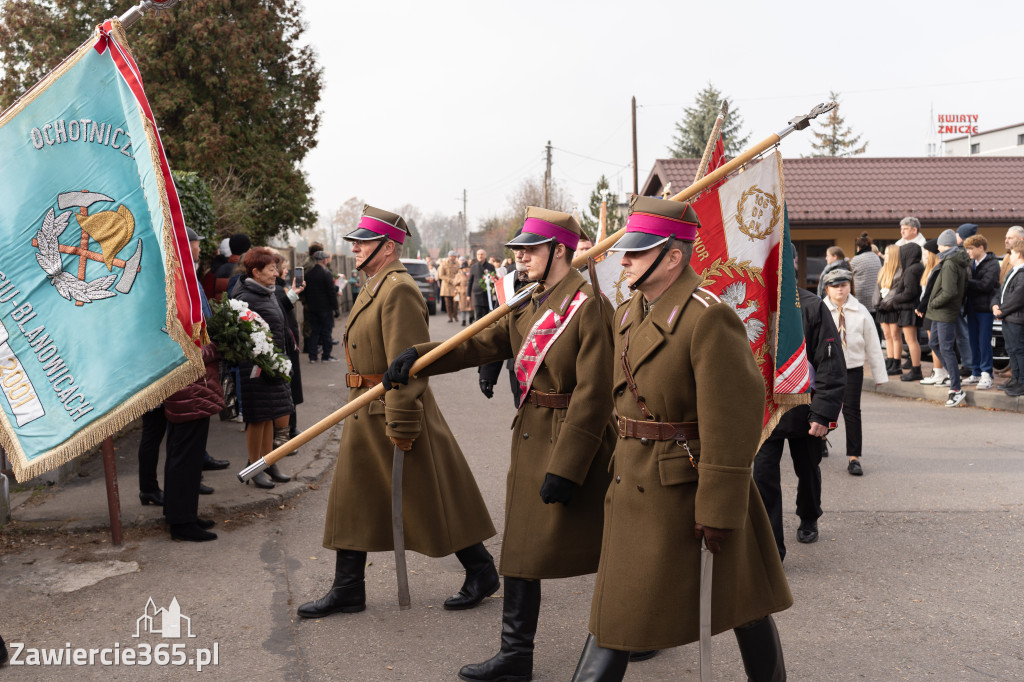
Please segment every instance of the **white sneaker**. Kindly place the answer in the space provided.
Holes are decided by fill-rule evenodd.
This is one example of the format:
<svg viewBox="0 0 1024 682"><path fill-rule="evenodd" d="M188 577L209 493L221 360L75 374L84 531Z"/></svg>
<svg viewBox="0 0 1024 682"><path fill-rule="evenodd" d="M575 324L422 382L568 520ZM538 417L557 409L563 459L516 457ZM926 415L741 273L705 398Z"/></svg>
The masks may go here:
<svg viewBox="0 0 1024 682"><path fill-rule="evenodd" d="M979 383L980 377L972 375L967 377L962 378L962 384L967 385L973 385Z"/></svg>
<svg viewBox="0 0 1024 682"><path fill-rule="evenodd" d="M966 396L965 392L962 390L957 391L950 391L945 406L948 407L957 407L963 402Z"/></svg>
<svg viewBox="0 0 1024 682"><path fill-rule="evenodd" d="M923 385L943 385L943 381L948 386L949 378L948 372L944 369L941 368L937 369L933 369L931 375L919 381Z"/></svg>
<svg viewBox="0 0 1024 682"><path fill-rule="evenodd" d="M987 372L983 372L978 382L977 387L978 390L983 390L990 389L993 385L993 380L991 375Z"/></svg>

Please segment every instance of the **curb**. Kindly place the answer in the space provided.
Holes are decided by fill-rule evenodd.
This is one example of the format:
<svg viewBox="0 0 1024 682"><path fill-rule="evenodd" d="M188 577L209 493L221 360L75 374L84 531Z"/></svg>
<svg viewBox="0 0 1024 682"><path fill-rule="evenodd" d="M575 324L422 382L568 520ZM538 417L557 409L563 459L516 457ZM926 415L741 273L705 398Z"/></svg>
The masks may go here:
<svg viewBox="0 0 1024 682"><path fill-rule="evenodd" d="M948 387L944 386L935 387L921 384L917 381L907 382L900 381L899 376L890 377L887 383L876 385L871 377L865 375L863 387L863 391L892 396L926 401L944 405L948 392ZM1024 397L1010 397L997 388L980 391L972 386L963 386L966 396L963 406L1020 413L1024 412Z"/></svg>

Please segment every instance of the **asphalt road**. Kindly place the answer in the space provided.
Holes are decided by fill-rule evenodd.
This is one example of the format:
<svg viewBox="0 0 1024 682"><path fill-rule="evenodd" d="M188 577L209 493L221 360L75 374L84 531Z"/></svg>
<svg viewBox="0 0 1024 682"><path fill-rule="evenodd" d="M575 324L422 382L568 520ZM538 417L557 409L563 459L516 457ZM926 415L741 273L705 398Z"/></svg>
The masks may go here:
<svg viewBox="0 0 1024 682"><path fill-rule="evenodd" d="M278 507L218 519L219 541L202 544L169 542L165 533L133 531L124 547L116 550L102 534L31 535L0 559L0 636L36 648L140 648L184 643L184 660L216 645L218 660L198 674L193 666L17 666L0 668L0 678L35 680L212 678L230 680L297 680L408 681L453 680L460 665L483 660L497 651L502 592L469 612L445 612L440 604L461 585L462 570L454 556L439 560L409 554L412 610L398 610L392 554L372 554L367 572L367 611L306 622L295 617L295 607L329 588L334 555L320 546L330 477L320 485ZM797 603L777 617L790 680L1024 680L1024 644L1021 601L1024 567L1024 454L1020 415L973 408L952 410L933 404L868 394L864 398L866 476L857 479L846 474L842 428L830 438L836 447L822 466L824 495L820 542L808 546L795 542L796 517L788 513L786 570ZM475 371L431 379L433 390L477 477L500 535L485 543L495 555L499 550L512 406L508 383L500 384L492 401L479 394ZM535 680L569 680L585 638L593 580L589 577L546 582L535 659ZM696 646L689 644L630 667L626 680L698 680ZM150 597L160 609L176 598L195 636L170 639L144 632L133 637ZM744 679L735 642L727 633L713 640L716 679ZM343 362L305 372L305 382L338 383ZM336 408L341 396L302 406L305 424ZM787 512L794 510L795 478L784 459L783 478ZM441 339L459 329L439 315L432 319L432 337Z"/></svg>

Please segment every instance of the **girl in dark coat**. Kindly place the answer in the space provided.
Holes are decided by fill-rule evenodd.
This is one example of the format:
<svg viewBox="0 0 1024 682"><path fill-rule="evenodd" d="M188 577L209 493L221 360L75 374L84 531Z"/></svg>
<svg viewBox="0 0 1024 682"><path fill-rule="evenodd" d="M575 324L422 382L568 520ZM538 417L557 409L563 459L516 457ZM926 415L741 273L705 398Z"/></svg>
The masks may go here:
<svg viewBox="0 0 1024 682"><path fill-rule="evenodd" d="M262 372L255 376L256 367L251 363L241 363L240 368L242 403L245 407L243 414L246 425L246 440L250 464L274 449L275 431L280 430L287 437L289 418L294 408L290 386L284 379L273 378ZM286 353L292 346L286 318L275 294L277 275L277 254L265 247L256 247L246 253L243 260L245 272L231 291L231 298L243 301L269 325L275 345ZM279 472L276 463L250 480L260 488L274 488L274 482L287 482L291 478Z"/></svg>
<svg viewBox="0 0 1024 682"><path fill-rule="evenodd" d="M917 329L921 322L915 311L921 295L921 280L924 270L921 247L915 243L907 243L899 247L900 275L893 281L890 295L881 301L880 309L886 314L885 319L894 322L901 330L909 352L912 367L908 373L901 376L901 381L923 380L921 369L921 350L917 335ZM896 354L897 366L900 354ZM890 350L889 356L894 356Z"/></svg>

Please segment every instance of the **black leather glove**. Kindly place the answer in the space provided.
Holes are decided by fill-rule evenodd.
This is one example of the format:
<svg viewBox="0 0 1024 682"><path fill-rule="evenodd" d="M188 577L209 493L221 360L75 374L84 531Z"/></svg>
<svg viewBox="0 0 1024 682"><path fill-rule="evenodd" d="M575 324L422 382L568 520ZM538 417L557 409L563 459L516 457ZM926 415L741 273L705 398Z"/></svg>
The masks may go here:
<svg viewBox="0 0 1024 682"><path fill-rule="evenodd" d="M485 397L489 399L493 397L493 383L487 380L481 379L479 383L481 391L485 396Z"/></svg>
<svg viewBox="0 0 1024 682"><path fill-rule="evenodd" d="M549 504L557 502L565 505L569 504L572 500L576 486L573 482L560 476L550 473L546 473L545 478L540 491L540 495L545 504Z"/></svg>
<svg viewBox="0 0 1024 682"><path fill-rule="evenodd" d="M397 384L407 385L409 380L409 376L412 366L419 357L418 353L415 349L410 347L401 353L390 365L387 370L383 375L382 383L387 391L398 387Z"/></svg>

